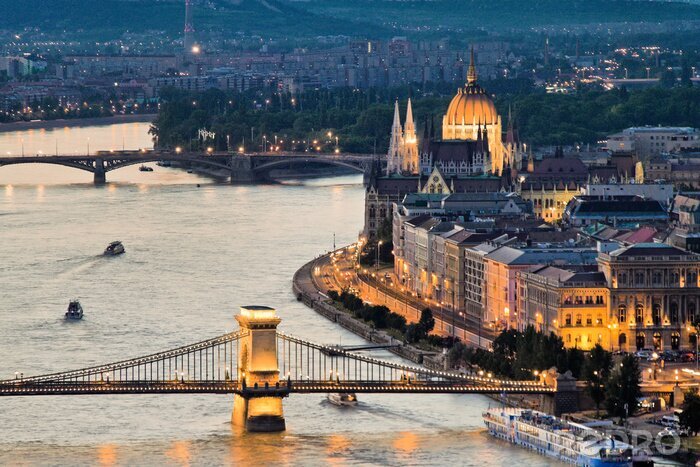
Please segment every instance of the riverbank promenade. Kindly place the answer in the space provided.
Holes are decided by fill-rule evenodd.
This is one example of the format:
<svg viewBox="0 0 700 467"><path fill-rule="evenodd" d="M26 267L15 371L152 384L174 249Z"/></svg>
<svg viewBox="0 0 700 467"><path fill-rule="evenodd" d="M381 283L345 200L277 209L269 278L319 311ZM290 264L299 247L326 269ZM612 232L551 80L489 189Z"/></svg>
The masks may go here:
<svg viewBox="0 0 700 467"><path fill-rule="evenodd" d="M351 290L365 301L373 304L387 306L391 311L403 316L410 322L417 322L423 309L430 308L436 321L434 332L444 337L451 336L471 345L486 348L490 347L494 338L493 330L468 321L464 314L454 313L448 308L436 302L418 297L401 287L395 279L391 266L387 265L378 268L358 267L355 245L350 245L319 257L307 266L307 273L311 276L302 278L309 292L319 298L327 299L328 291Z"/></svg>

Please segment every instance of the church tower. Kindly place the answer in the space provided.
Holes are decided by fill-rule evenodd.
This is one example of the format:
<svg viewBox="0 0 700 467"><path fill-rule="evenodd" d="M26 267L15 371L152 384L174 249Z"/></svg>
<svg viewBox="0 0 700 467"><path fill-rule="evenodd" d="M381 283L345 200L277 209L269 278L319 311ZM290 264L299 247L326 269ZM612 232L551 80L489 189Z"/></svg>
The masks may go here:
<svg viewBox="0 0 700 467"><path fill-rule="evenodd" d="M387 175L401 172L401 156L403 145L403 132L400 121L399 107L398 100L396 100L395 105L393 121L387 157Z"/></svg>
<svg viewBox="0 0 700 467"><path fill-rule="evenodd" d="M408 101L406 119L404 126L403 141L403 149L401 152L401 171L406 174L414 174L418 173L419 166L418 143L416 134L415 123L412 113L412 107L410 97Z"/></svg>

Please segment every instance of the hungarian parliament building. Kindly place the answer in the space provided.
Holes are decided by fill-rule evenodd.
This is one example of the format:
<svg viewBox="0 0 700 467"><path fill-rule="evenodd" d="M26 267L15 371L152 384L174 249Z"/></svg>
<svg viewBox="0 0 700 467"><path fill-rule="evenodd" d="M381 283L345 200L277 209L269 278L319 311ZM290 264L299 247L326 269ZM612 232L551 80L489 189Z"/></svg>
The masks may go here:
<svg viewBox="0 0 700 467"><path fill-rule="evenodd" d="M407 105L405 123L401 125L398 100L395 105L387 162L386 172L381 173L379 168L375 168L368 181L365 204L365 235L369 238L373 237L383 221L391 216L392 203L400 201L407 193L430 193L441 194L510 191L518 171L522 168L527 149L520 141L509 114L507 132L503 131L502 118L498 113L492 99L478 83L472 50L466 84L457 91L442 119L442 130L439 136L432 122L425 121L420 140L409 99Z"/></svg>

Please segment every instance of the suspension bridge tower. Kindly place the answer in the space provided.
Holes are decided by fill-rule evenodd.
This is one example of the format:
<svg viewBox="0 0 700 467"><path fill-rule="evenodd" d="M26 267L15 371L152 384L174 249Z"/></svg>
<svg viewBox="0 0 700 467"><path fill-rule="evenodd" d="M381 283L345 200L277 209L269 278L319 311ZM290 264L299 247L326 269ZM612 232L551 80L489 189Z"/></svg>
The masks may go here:
<svg viewBox="0 0 700 467"><path fill-rule="evenodd" d="M236 317L242 331L246 331L240 342L238 361L238 380L241 387L240 393L234 394L234 407L232 417L232 423L251 432L276 432L285 430L285 423L282 400L289 388L279 389L279 368L277 352L277 327L281 320L276 314L275 309L264 306L244 306Z"/></svg>

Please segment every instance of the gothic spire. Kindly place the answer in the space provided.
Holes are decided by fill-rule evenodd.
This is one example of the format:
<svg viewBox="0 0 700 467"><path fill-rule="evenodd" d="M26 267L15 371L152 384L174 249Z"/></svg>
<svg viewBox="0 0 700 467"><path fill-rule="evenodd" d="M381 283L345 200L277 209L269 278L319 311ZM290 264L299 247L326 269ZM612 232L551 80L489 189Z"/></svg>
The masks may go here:
<svg viewBox="0 0 700 467"><path fill-rule="evenodd" d="M392 131L395 128L401 128L400 120L399 107L398 99L396 99L395 104L394 115L392 127Z"/></svg>
<svg viewBox="0 0 700 467"><path fill-rule="evenodd" d="M407 110L406 119L404 127L405 132L406 131L410 131L414 130L414 126L415 124L413 119L412 110L411 100L410 98L408 99Z"/></svg>
<svg viewBox="0 0 700 467"><path fill-rule="evenodd" d="M471 45L470 56L470 62L468 70L467 79L467 86L471 86L475 84L477 80L477 75L475 66L474 53L474 49Z"/></svg>

